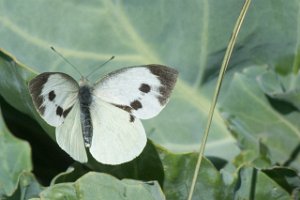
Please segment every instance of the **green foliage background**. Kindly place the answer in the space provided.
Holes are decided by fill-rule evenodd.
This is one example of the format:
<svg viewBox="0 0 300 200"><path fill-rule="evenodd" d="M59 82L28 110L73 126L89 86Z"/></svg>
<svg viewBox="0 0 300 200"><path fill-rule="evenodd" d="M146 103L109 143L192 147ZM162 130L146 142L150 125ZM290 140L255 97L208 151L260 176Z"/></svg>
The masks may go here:
<svg viewBox="0 0 300 200"><path fill-rule="evenodd" d="M186 199L195 165L196 155L203 132L218 72L233 26L243 4L241 0L218 1L212 0L170 1L166 0L142 1L138 0L120 1L99 0L81 1L74 0L58 1L17 0L11 1L0 0L0 86L2 118L0 124L0 198L17 199L79 199L103 198L110 199ZM290 199L299 197L300 180L298 175L300 168L300 128L299 123L300 97L299 52L300 2L296 0L284 1L265 0L252 2L236 44L215 113L203 163L194 194L194 199ZM118 166L104 166L92 160L85 166L75 162L59 148L54 139L54 129L46 124L37 114L30 99L27 86L29 80L39 73L47 71L59 71L71 74L75 78L79 78L78 74L49 49L53 46L78 67L83 74L87 74L96 66L114 55L116 59L98 71L99 73L93 77L93 82L110 71L126 66L157 63L176 68L180 73L178 81L170 102L158 117L144 122L149 141L142 155L131 162Z"/></svg>

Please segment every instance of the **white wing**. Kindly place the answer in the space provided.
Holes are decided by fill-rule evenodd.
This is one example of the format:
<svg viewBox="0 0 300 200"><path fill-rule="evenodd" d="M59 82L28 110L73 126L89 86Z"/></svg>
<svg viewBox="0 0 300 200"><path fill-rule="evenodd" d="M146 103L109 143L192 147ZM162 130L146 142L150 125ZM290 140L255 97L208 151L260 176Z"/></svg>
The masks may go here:
<svg viewBox="0 0 300 200"><path fill-rule="evenodd" d="M70 111L73 105L77 99L78 91L79 87L77 82L73 78L66 74L57 72L47 72L39 75L29 82L29 87L30 93L33 100L35 106L39 113L45 121L49 124L53 126L60 126Z"/></svg>
<svg viewBox="0 0 300 200"><path fill-rule="evenodd" d="M137 119L132 116L127 112L114 106L99 99L95 99L92 104L90 108L93 128L93 136L90 151L93 157L99 162L106 164L119 164L130 161L139 155L142 151L146 144L147 138L142 124L139 119Z"/></svg>
<svg viewBox="0 0 300 200"><path fill-rule="evenodd" d="M131 67L121 69L111 73L94 85L94 95L107 102L114 104L118 107L123 109L135 116L141 119L147 119L156 116L164 107L167 102L175 84L178 73L176 70L162 65L147 65L143 66Z"/></svg>
<svg viewBox="0 0 300 200"><path fill-rule="evenodd" d="M87 156L84 144L81 125L80 118L80 110L79 101L77 101L74 105L69 114L64 121L62 125L58 126L56 129L56 138L57 142L61 148L67 152L72 158L83 163L88 161Z"/></svg>

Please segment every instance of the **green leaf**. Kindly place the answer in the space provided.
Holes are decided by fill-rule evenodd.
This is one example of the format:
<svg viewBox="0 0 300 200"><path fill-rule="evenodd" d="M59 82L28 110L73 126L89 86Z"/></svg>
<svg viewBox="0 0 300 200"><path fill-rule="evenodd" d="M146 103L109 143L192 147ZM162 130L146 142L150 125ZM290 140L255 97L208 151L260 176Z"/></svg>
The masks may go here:
<svg viewBox="0 0 300 200"><path fill-rule="evenodd" d="M264 169L267 168L273 164L272 161L271 154L270 156L270 151L266 145L264 144L263 144L260 140L253 144L253 148L244 150L233 160L233 164L238 167L239 166L241 166L247 164L251 165L252 163L256 168L260 169Z"/></svg>
<svg viewBox="0 0 300 200"><path fill-rule="evenodd" d="M0 112L0 161L1 159L0 166L0 198L6 196L11 196L17 188L20 177L22 173L26 172L30 172L32 170L31 157L30 159L31 154L29 144L26 142L16 138L9 131L5 125L2 116L1 109Z"/></svg>
<svg viewBox="0 0 300 200"><path fill-rule="evenodd" d="M29 68L20 63L14 57L3 50L0 49L0 71L1 69L0 77L0 93L3 98L11 105L15 108L24 113L30 115L38 119L43 128L50 133L49 135L54 138L54 133L53 129L48 125L40 118L35 110L29 94L28 87L28 82L33 76L33 71Z"/></svg>
<svg viewBox="0 0 300 200"><path fill-rule="evenodd" d="M106 165L96 162L90 155L89 160L91 161L84 166L80 163L75 163L70 167L74 169L72 171L70 168L70 172L59 174L51 183L68 182L72 182L76 180L81 176L90 171L95 171L110 174L120 179L128 178L146 181L157 180L160 185L163 186L164 174L163 167L157 152L151 141L148 140L147 144L145 148L142 153L138 157L131 161L120 165Z"/></svg>
<svg viewBox="0 0 300 200"><path fill-rule="evenodd" d="M263 170L259 170L247 164L238 169L234 168L230 169L230 164L229 164L219 172L215 167L207 158L203 158L199 176L198 177L195 191L192 198L196 200L207 199L217 200L222 199L227 200L253 199L257 200L272 199L291 199L291 191L296 190L299 184L299 178L293 170L286 168ZM197 153L181 154L174 154L163 149L160 149L160 153L165 171L165 176L164 189L167 199L175 199L173 200L187 199L188 191L189 190L197 158ZM283 171L285 173L278 174Z"/></svg>
<svg viewBox="0 0 300 200"><path fill-rule="evenodd" d="M103 76L109 71L125 66L155 63L163 64L174 67L181 73L170 102L163 112L156 118L144 122L148 136L156 144L175 152L194 152L198 150L206 120L213 86L232 28L243 2L239 0L218 1L196 0L175 2L156 0L149 2L137 0L121 1L84 1L60 0L44 1L31 0L25 1L20 0L10 1L0 0L0 34L1 42L0 61L0 94L8 103L37 120L51 137L54 138L54 129L48 126L37 114L29 97L27 85L28 81L41 71L60 71L79 77L70 67L48 48L53 46L78 67L84 75L92 70L91 65L100 64L115 54L116 59L101 69L99 77ZM221 105L229 127L234 134L243 150L241 154L248 154L240 164L255 161L254 165L265 166L271 165L276 162L283 163L291 157L297 148L296 144L299 140L298 111L284 115L274 107L261 89L268 82L258 85L257 78L264 71L261 66L255 70L234 76L230 89L225 87L223 94L227 95L226 104ZM272 67L284 62L282 69L290 69L297 61L296 54L299 50L299 0L253 1L237 43L237 47L230 61L229 69L232 74L254 63L266 64ZM163 155L163 165L166 171L165 190L168 197L186 198L196 158L194 154ZM236 180L232 174L224 175L217 171L209 161L204 160L200 177L195 194L196 198L206 197L232 199L233 186ZM231 160L239 151L218 110L216 110L210 135L205 154ZM61 186L63 191L75 191L70 185L78 185L80 181L73 183L53 185L56 187ZM274 186L271 179L263 174L261 179L262 183ZM260 193L264 197L267 192L274 191L265 185ZM299 169L299 157L293 161L291 166ZM288 101L297 104L297 99L289 97ZM248 181L244 186L249 189ZM280 194L286 194L279 188ZM225 175L227 181L222 182ZM134 170L129 169L128 175ZM226 80L231 81L231 76ZM93 81L97 79L95 74Z"/></svg>
<svg viewBox="0 0 300 200"><path fill-rule="evenodd" d="M197 159L197 153L181 154L174 154L163 149L160 149L160 154L165 171L165 176L164 189L167 199L175 199L173 200L187 199L188 193L192 180ZM228 200L232 199L233 194L233 190L235 181L233 179L229 179L223 180L221 173L216 169L210 161L205 158L203 158L201 167L200 171L193 196L194 200L221 199Z"/></svg>
<svg viewBox="0 0 300 200"><path fill-rule="evenodd" d="M273 167L275 168L267 169L263 170L263 172L275 181L283 188L291 194L299 193L300 185L300 177L297 171L296 171L292 169L280 167Z"/></svg>
<svg viewBox="0 0 300 200"><path fill-rule="evenodd" d="M275 71L268 70L260 76L258 78L258 82L261 88L264 92L265 93L271 97L276 99L283 100L290 103L300 110L300 72L297 74L293 74L291 73L284 76L276 73Z"/></svg>
<svg viewBox="0 0 300 200"><path fill-rule="evenodd" d="M42 187L41 186L37 181L33 174L26 172L20 176L19 186L16 192L10 197L8 198L11 200L27 200L31 198L38 197L39 193L42 191Z"/></svg>
<svg viewBox="0 0 300 200"><path fill-rule="evenodd" d="M263 200L267 199L282 200L290 200L291 198L288 192L285 190L273 180L265 174L262 172L254 168L245 166L240 169L239 174L239 178L240 184L238 184L236 190L234 199L236 200L243 199L248 199Z"/></svg>
<svg viewBox="0 0 300 200"><path fill-rule="evenodd" d="M236 136L242 149L253 151L256 156L253 157L259 157L261 152L260 153L258 142L260 142L267 147L270 154L271 163L277 163L284 164L298 147L300 136L300 131L297 120L300 116L300 112L294 112L284 115L274 109L257 83L257 76L265 70L260 67L247 68L243 73L236 73L232 81L226 97L222 103L221 108L229 127ZM299 170L300 158L295 158L294 162L291 165Z"/></svg>
<svg viewBox="0 0 300 200"><path fill-rule="evenodd" d="M119 180L109 175L95 172L91 172L83 176L73 183L62 183L56 184L47 188L40 193L40 199L70 199L68 200L77 199L95 199L99 198L104 199L134 199L157 200L161 200L165 199L159 185L156 181L149 182L145 182L130 180L129 179Z"/></svg>

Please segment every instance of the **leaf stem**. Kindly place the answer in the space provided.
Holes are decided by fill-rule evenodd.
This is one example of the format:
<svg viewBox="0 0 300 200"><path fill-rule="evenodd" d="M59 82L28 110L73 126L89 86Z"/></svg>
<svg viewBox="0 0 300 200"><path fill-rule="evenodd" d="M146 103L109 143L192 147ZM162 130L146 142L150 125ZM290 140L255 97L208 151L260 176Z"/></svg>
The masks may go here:
<svg viewBox="0 0 300 200"><path fill-rule="evenodd" d="M297 75L299 71L300 67L300 51L299 49L295 52L295 56L292 69L292 73L295 75Z"/></svg>
<svg viewBox="0 0 300 200"><path fill-rule="evenodd" d="M238 34L245 16L249 7L251 0L245 0L243 7L235 25L234 29L227 48L225 54L221 67L220 72L217 83L212 102L209 112L208 117L208 119L205 130L204 135L201 142L200 150L198 155L198 159L196 165L194 173L191 187L189 193L188 200L191 200L195 187L201 164L202 158L204 153L206 141L207 141L208 135L212 120L216 104L219 94L224 75L228 65L236 40Z"/></svg>
<svg viewBox="0 0 300 200"><path fill-rule="evenodd" d="M295 53L294 57L295 56L293 64L292 73L295 73L293 74L297 75L300 69L300 52L299 43L300 41L298 36L296 43L295 49ZM299 26L300 28L300 19L299 21L300 13L300 4L298 4L298 10L297 8L298 12L297 15L298 15L297 17L298 21L297 28L297 32L298 34L300 30Z"/></svg>

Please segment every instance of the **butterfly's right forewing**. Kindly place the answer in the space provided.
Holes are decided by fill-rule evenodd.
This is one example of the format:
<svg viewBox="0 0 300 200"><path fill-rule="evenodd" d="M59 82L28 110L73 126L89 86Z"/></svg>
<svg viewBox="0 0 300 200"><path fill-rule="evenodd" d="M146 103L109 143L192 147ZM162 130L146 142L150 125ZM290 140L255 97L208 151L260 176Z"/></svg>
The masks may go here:
<svg viewBox="0 0 300 200"><path fill-rule="evenodd" d="M66 74L57 72L47 72L39 75L33 79L29 83L29 88L31 96L35 106L39 113L46 122L51 125L56 127L62 124L64 120L67 116L71 110L74 104L78 100L77 96L78 96L79 85L73 78Z"/></svg>

